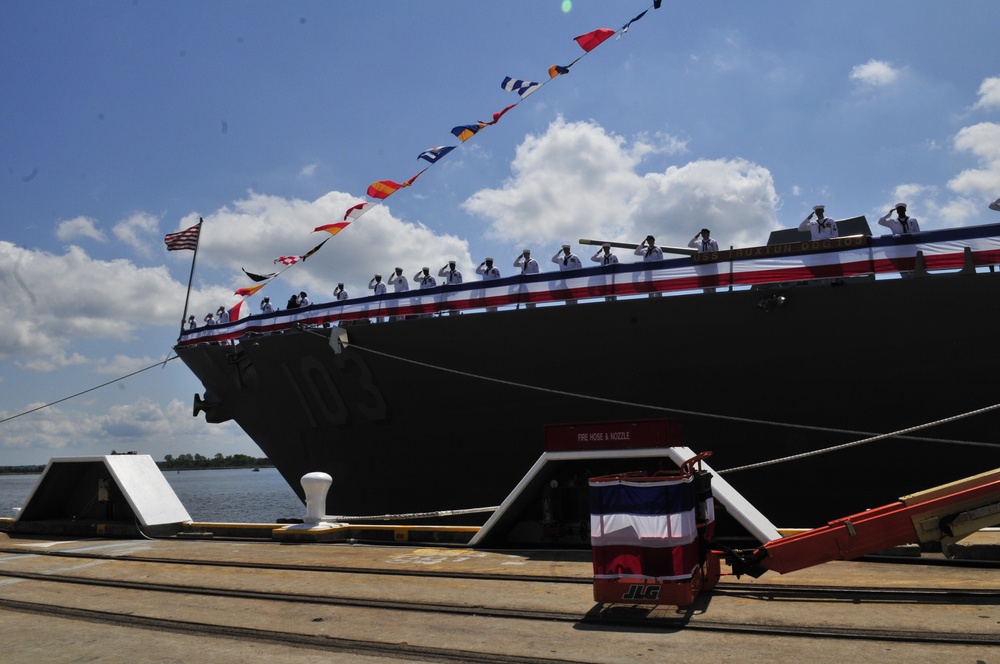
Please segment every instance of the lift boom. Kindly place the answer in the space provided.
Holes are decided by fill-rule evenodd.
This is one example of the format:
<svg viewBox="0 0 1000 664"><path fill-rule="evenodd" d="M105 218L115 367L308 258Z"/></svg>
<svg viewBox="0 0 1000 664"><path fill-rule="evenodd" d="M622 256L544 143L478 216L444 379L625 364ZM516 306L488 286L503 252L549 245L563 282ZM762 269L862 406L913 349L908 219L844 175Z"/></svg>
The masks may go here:
<svg viewBox="0 0 1000 664"><path fill-rule="evenodd" d="M787 573L835 560L852 560L878 551L905 544L938 541L947 546L981 529L1000 524L1000 469L985 473L904 497L893 503L833 521L822 527L767 542L747 556L741 556L733 563L733 572L757 577L769 570Z"/></svg>

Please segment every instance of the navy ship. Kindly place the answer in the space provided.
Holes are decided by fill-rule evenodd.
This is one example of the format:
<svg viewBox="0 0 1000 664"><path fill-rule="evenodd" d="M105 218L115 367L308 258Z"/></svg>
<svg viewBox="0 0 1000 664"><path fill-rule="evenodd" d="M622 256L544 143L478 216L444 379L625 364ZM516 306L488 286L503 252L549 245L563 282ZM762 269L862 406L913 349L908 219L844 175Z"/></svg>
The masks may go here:
<svg viewBox="0 0 1000 664"><path fill-rule="evenodd" d="M214 423L233 420L250 436L302 498L301 475L318 470L333 476L326 513L397 520L402 513L477 525L500 503L517 504L494 545L579 545L588 541L587 478L615 472L664 469L664 457L653 450L675 444L713 453L711 466L779 527L813 527L916 491L1000 466L1000 412L994 409L1000 353L996 352L996 302L1000 302L1000 224L873 238L863 217L840 223L841 238L813 242L793 229L774 233L768 245L645 262L521 276L334 302L258 315L182 333L174 350L206 388L195 400L195 413ZM544 452L582 452L537 478L527 480ZM567 436L567 430L600 431L603 422L643 435Z"/></svg>

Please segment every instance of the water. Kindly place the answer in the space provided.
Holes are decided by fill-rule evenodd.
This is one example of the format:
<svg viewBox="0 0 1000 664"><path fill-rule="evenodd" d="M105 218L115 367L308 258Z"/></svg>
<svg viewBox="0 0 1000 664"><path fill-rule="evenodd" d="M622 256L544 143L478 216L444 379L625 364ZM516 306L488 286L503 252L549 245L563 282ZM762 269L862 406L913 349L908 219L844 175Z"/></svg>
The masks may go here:
<svg viewBox="0 0 1000 664"><path fill-rule="evenodd" d="M302 518L305 514L305 507L275 468L261 468L258 473L247 469L221 469L174 471L164 471L164 476L193 520L197 522L273 523L280 518ZM0 475L0 516L13 517L11 508L23 505L38 479L39 475Z"/></svg>

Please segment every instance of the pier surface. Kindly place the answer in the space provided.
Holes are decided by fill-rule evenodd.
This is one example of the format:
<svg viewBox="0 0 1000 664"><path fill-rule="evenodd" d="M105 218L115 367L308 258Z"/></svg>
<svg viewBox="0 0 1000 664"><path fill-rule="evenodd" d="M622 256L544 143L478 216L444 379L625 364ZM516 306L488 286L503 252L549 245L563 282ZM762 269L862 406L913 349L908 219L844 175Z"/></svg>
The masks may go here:
<svg viewBox="0 0 1000 664"><path fill-rule="evenodd" d="M0 535L0 622L4 627L4 661L92 662L246 662L249 658L301 662L435 661L440 662L654 662L677 656L687 663L763 657L779 661L1000 662L1000 574L995 561L972 566L945 565L941 556L900 558L895 562L835 562L783 576L768 573L759 579L724 577L715 591L702 594L691 608L602 606L593 600L589 551L486 551L446 546L282 543L273 541L168 539L150 540L63 540ZM977 534L964 543L994 558L1000 548L1000 531Z"/></svg>

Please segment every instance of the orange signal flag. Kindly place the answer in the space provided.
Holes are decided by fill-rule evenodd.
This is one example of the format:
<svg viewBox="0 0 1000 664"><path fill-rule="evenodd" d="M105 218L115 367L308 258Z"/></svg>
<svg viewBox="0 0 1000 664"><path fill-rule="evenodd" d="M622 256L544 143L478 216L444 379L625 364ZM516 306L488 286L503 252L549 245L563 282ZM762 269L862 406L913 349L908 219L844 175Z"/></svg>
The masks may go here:
<svg viewBox="0 0 1000 664"><path fill-rule="evenodd" d="M331 224L322 225L315 228L313 232L321 231L325 231L334 236L336 235L349 225L352 222L348 222L338 222Z"/></svg>
<svg viewBox="0 0 1000 664"><path fill-rule="evenodd" d="M235 291L235 294L240 296L247 297L255 293L268 284L263 283L250 287L240 288Z"/></svg>

